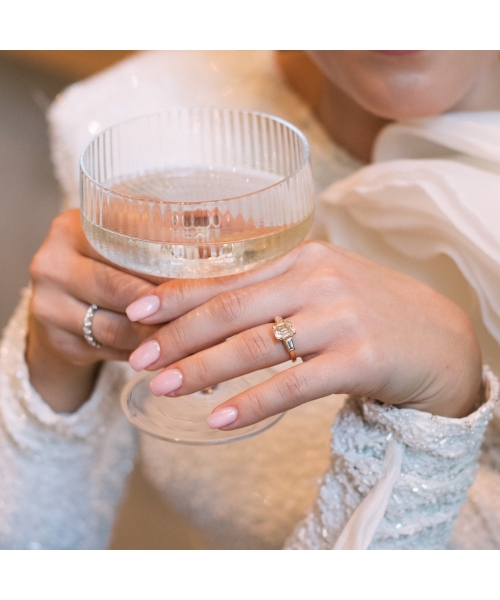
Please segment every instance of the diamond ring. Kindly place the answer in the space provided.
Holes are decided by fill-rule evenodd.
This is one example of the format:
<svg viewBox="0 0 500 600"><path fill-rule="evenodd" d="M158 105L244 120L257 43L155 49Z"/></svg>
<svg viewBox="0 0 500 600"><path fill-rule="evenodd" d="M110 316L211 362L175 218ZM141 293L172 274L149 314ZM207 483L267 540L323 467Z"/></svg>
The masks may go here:
<svg viewBox="0 0 500 600"><path fill-rule="evenodd" d="M275 324L272 328L275 339L279 341L282 341L286 349L289 353L292 361L296 361L296 356L295 349L292 337L296 332L295 328L290 320L284 320L282 317L278 316L275 319Z"/></svg>
<svg viewBox="0 0 500 600"><path fill-rule="evenodd" d="M95 312L100 308L96 304L89 305L89 307L85 315L83 327L83 336L87 343L91 346L95 348L101 348L102 344L97 341L94 337L92 331L92 325Z"/></svg>

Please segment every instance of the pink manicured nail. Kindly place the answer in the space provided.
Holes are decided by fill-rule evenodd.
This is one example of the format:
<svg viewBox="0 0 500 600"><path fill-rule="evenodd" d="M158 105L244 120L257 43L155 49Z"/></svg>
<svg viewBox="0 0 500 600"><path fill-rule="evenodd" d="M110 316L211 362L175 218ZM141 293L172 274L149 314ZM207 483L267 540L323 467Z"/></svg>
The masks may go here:
<svg viewBox="0 0 500 600"><path fill-rule="evenodd" d="M160 306L160 301L158 297L151 295L152 296L147 296L136 301L129 305L126 310L127 315L131 321L137 321L145 318L157 312Z"/></svg>
<svg viewBox="0 0 500 600"><path fill-rule="evenodd" d="M160 346L156 340L150 340L137 348L129 357L129 363L134 370L139 371L145 369L156 361L160 356Z"/></svg>
<svg viewBox="0 0 500 600"><path fill-rule="evenodd" d="M236 408L232 407L226 407L213 412L207 419L207 423L211 429L219 429L232 423L236 420L238 416L238 412Z"/></svg>
<svg viewBox="0 0 500 600"><path fill-rule="evenodd" d="M182 373L177 369L170 369L162 372L150 381L150 391L156 396L160 396L168 394L176 390L182 385L183 377Z"/></svg>

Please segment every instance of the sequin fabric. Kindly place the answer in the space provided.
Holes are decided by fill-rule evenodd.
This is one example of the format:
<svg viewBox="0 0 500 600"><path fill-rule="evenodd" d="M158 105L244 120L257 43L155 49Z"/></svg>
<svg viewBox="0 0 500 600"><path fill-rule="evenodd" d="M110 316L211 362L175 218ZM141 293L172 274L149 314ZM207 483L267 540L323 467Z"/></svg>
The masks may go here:
<svg viewBox="0 0 500 600"><path fill-rule="evenodd" d="M116 400L124 381L123 368L115 363L106 363L99 377L93 395L78 413L67 415L54 413L30 385L24 354L30 291L25 289L22 301L4 332L0 351L0 549L96 549L106 547L117 505L122 495L124 480L132 468L136 445L135 434L123 416Z"/></svg>
<svg viewBox="0 0 500 600"><path fill-rule="evenodd" d="M449 542L453 526L475 476L483 434L493 414L494 406L498 398L498 382L488 368L484 368L484 380L488 382L489 392L487 400L474 414L462 419L448 419L413 410L396 408L361 398L349 398L337 418L332 431L332 463L323 480L314 508L286 543L287 549L331 549L351 515L380 478L382 465L388 441L393 437L405 446L401 473L395 485L384 516L368 549L444 549Z"/></svg>

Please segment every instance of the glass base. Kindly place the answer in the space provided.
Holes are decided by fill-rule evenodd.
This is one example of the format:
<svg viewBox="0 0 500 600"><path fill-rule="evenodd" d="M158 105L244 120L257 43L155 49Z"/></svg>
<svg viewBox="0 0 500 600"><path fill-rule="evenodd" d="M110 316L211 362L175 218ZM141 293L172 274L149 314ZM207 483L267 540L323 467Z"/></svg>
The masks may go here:
<svg viewBox="0 0 500 600"><path fill-rule="evenodd" d="M276 374L276 370L269 368L219 384L209 393L202 391L189 395L172 398L164 396L156 398L149 389L149 382L157 373L141 373L130 381L123 390L121 397L121 406L128 420L141 431L158 438L177 443L200 445L222 444L250 437L267 429L279 420L284 413L270 417L253 425L231 431L211 430L205 420L215 407L249 388L265 381Z"/></svg>

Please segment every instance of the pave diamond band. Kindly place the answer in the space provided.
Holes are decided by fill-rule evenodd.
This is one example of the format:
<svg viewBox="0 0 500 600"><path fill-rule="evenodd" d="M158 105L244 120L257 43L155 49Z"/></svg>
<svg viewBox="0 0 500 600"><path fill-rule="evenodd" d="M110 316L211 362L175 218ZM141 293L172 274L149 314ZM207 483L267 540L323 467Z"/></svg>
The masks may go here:
<svg viewBox="0 0 500 600"><path fill-rule="evenodd" d="M87 343L91 346L95 348L101 348L102 344L97 341L94 337L92 331L92 324L95 312L100 308L96 304L89 305L89 307L85 315L83 327L83 336Z"/></svg>
<svg viewBox="0 0 500 600"><path fill-rule="evenodd" d="M292 337L296 332L295 328L290 320L284 320L282 317L278 316L275 319L275 324L272 328L275 339L282 342L289 353L292 361L296 361L296 356L295 349Z"/></svg>

